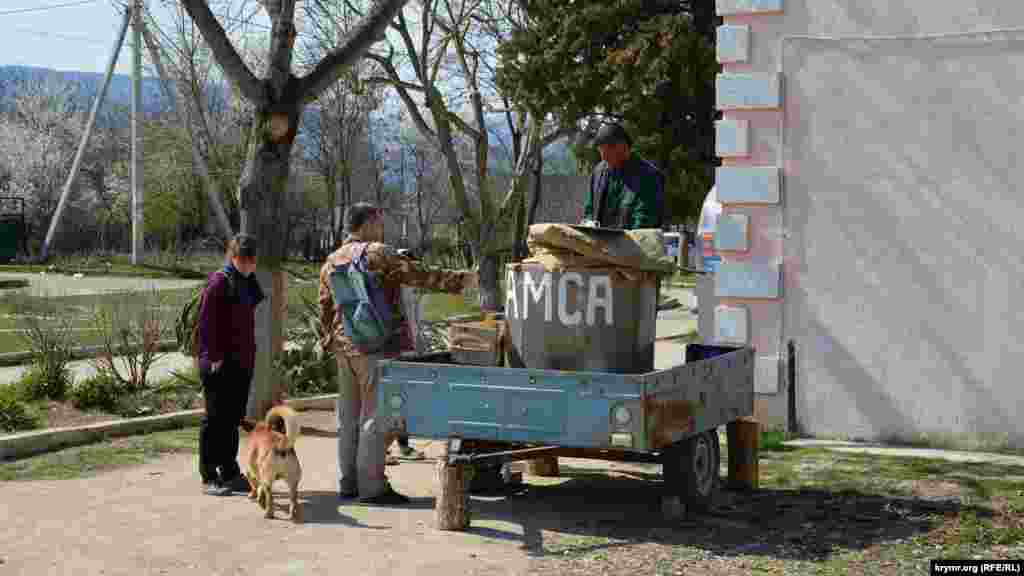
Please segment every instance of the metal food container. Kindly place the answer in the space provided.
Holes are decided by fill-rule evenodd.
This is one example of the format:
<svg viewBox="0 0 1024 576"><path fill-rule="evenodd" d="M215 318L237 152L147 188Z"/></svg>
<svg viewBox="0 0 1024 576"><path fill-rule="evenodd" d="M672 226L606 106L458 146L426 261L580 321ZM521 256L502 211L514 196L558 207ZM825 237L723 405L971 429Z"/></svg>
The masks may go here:
<svg viewBox="0 0 1024 576"><path fill-rule="evenodd" d="M654 344L656 332L657 277L655 273L609 268L569 268L553 271L534 263L508 265L506 273L505 317L508 322L511 366L554 370L638 374L652 371L654 366Z"/></svg>

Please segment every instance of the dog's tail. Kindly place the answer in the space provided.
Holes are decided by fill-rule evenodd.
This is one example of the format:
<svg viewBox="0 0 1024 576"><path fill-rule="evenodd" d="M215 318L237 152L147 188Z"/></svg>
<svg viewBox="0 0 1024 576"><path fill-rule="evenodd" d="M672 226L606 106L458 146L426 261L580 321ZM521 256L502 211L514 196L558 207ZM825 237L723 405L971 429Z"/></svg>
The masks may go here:
<svg viewBox="0 0 1024 576"><path fill-rule="evenodd" d="M290 407L286 405L278 405L270 409L266 416L265 423L272 429L276 428L274 425L276 420L282 421L284 425L285 446L282 448L287 449L293 448L300 434L301 428L298 419L298 414Z"/></svg>

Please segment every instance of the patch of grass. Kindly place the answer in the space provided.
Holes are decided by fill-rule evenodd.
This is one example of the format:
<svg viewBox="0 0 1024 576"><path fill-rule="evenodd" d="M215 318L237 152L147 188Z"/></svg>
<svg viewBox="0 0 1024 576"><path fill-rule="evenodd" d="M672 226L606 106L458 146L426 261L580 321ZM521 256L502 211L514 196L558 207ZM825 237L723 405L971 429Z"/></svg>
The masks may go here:
<svg viewBox="0 0 1024 576"><path fill-rule="evenodd" d="M961 512L959 519L959 545L980 545L985 546L1018 544L1024 542L1024 527L1018 526L998 526L989 518L979 518L975 511Z"/></svg>
<svg viewBox="0 0 1024 576"><path fill-rule="evenodd" d="M616 540L610 537L598 535L578 534L561 534L548 538L544 544L544 552L549 554L568 555L577 555L595 552L599 553L603 549L615 544Z"/></svg>
<svg viewBox="0 0 1024 576"><path fill-rule="evenodd" d="M65 449L60 451L8 462L0 462L0 481L58 480L93 476L112 469L141 464L168 454L196 453L198 440L198 427L180 429L115 439L107 442Z"/></svg>
<svg viewBox="0 0 1024 576"><path fill-rule="evenodd" d="M0 289L13 289L24 288L29 286L29 281L25 279L20 279L0 278Z"/></svg>
<svg viewBox="0 0 1024 576"><path fill-rule="evenodd" d="M135 316L130 312L139 311L145 306L158 307L158 314L162 322L172 325L181 307L191 295L192 289L181 289L161 290L154 295L152 290L128 291L98 294L55 296L38 296L22 294L15 298L5 299L0 305L0 353L17 352L27 349L21 332L33 322L46 326L56 326L66 322L66 327L72 345L76 347L102 344L102 335L93 324L96 313L115 314L126 321ZM26 316L37 317L32 320Z"/></svg>
<svg viewBox="0 0 1024 576"><path fill-rule="evenodd" d="M784 431L776 430L766 430L761 433L759 450L780 452L793 450L793 448L784 445L784 442L788 440L788 436Z"/></svg>

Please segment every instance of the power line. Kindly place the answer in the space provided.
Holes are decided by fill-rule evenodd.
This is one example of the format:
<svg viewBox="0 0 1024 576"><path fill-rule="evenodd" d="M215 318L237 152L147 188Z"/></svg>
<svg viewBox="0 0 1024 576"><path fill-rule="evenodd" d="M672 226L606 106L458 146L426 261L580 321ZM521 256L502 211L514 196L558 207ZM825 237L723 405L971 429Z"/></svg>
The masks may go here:
<svg viewBox="0 0 1024 576"><path fill-rule="evenodd" d="M30 29L22 27L15 27L10 30L31 35L48 38L53 38L99 45L106 45L109 43L92 38L80 36L75 36Z"/></svg>
<svg viewBox="0 0 1024 576"><path fill-rule="evenodd" d="M79 0L79 1L61 4L57 4L42 6L26 8L15 9L0 11L0 16L37 12L60 8L79 6L96 3L98 0Z"/></svg>

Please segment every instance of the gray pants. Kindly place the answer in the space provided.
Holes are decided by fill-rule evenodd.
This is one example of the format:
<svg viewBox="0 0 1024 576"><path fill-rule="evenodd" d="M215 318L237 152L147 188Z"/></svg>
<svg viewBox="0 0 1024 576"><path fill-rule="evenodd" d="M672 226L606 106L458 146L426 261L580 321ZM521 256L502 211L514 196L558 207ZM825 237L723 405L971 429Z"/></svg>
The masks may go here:
<svg viewBox="0 0 1024 576"><path fill-rule="evenodd" d="M336 407L338 430L338 454L340 491L350 493L358 491L360 499L376 497L388 490L389 486L385 473L385 460L387 448L394 439L396 435L387 422L380 421L377 417L377 388L376 369L378 358L374 356L363 356L347 357L340 354L337 359L339 379L339 396Z"/></svg>

